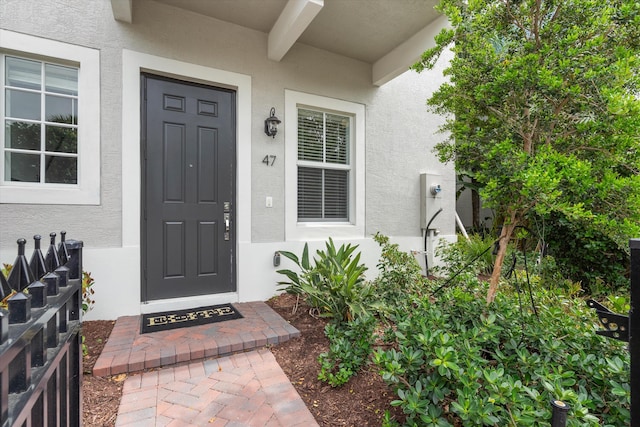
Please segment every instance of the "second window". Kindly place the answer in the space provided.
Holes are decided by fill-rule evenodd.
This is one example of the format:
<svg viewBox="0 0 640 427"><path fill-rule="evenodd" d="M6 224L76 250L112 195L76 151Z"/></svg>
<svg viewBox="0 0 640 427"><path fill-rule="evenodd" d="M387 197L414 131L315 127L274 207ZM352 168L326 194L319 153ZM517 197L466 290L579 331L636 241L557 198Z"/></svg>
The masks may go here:
<svg viewBox="0 0 640 427"><path fill-rule="evenodd" d="M349 204L350 172L351 174L350 150L351 116L344 115L305 108L298 108L298 148L297 163L298 175L297 179L298 193L298 222L348 222L350 209Z"/></svg>

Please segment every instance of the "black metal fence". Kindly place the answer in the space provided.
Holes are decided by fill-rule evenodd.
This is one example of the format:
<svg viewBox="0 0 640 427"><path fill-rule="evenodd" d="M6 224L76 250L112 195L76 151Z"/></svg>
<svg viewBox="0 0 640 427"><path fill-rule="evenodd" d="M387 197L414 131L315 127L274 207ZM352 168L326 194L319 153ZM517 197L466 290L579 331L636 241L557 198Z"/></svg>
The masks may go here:
<svg viewBox="0 0 640 427"><path fill-rule="evenodd" d="M640 239L630 239L631 261L630 269L631 283L631 296L629 318L629 345L631 361L630 373L631 399L631 427L640 427Z"/></svg>
<svg viewBox="0 0 640 427"><path fill-rule="evenodd" d="M25 254L26 239L18 239L18 255L7 278L0 274L0 292L7 303L7 309L0 307L0 426L80 426L82 417L81 398L82 364L82 345L80 332L82 299L82 241L65 240L63 231L61 242L56 246L55 233L51 233L51 243L45 257L40 250L40 236L34 236L35 244L31 260L27 261Z"/></svg>
<svg viewBox="0 0 640 427"><path fill-rule="evenodd" d="M629 343L630 361L630 427L640 427L640 239L630 239L629 243L630 247L630 309L628 315L614 313L600 304L592 300L588 300L587 304L596 311L604 330L596 331L597 334Z"/></svg>

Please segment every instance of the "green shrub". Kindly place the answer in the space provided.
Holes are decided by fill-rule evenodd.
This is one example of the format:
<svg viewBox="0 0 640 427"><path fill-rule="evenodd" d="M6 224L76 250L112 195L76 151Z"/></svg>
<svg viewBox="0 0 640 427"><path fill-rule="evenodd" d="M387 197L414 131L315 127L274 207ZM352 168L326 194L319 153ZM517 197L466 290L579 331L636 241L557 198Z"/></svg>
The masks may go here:
<svg viewBox="0 0 640 427"><path fill-rule="evenodd" d="M346 383L352 376L356 374L367 361L371 353L374 340L373 334L376 322L372 316L362 316L352 321L339 324L330 323L325 326L325 333L330 341L329 351L320 354L318 360L321 366L318 379L326 382L333 387L337 387Z"/></svg>
<svg viewBox="0 0 640 427"><path fill-rule="evenodd" d="M581 283L589 294L595 294L602 288L602 284L606 284L607 292L612 292L619 288L628 289L628 282L629 254L608 236L599 228L585 225L562 216L557 215L546 218L544 228L547 242L549 246L548 253L554 257L557 265L562 271L564 276Z"/></svg>
<svg viewBox="0 0 640 427"><path fill-rule="evenodd" d="M624 344L598 336L595 315L581 299L559 297L553 290L536 289L534 295L538 309L539 319L528 309L520 309L517 298L509 292L501 292L491 306L486 305L482 297L486 290L475 280L475 294L457 288L445 289L436 301L425 299L411 312L396 313L396 347L387 351L377 350L373 357L380 367L382 378L396 390L398 398L392 404L402 408L407 417L405 425L436 426L462 425L539 426L549 425L551 414L550 399L559 399L571 405L568 420L568 426L620 426L629 424L629 355Z"/></svg>
<svg viewBox="0 0 640 427"><path fill-rule="evenodd" d="M451 243L442 240L436 249L436 253L442 262L443 266L434 267L433 271L438 274L446 276L451 276L464 266L468 264L467 271L476 274L491 274L493 269L494 259L492 251L495 238L488 236L483 236L476 234L471 234L468 240L459 235L457 242Z"/></svg>
<svg viewBox="0 0 640 427"><path fill-rule="evenodd" d="M340 322L352 320L356 317L368 313L367 303L372 293L371 285L364 281L364 273L367 268L364 264L359 264L361 253L353 254L358 245L343 245L337 250L333 241L330 237L325 251L318 250L312 265L309 259L308 248L306 243L301 258L290 252L280 251L283 256L293 261L300 270L300 274L288 269L278 270L278 273L285 275L290 281L278 282L287 292L305 296L309 305L319 310L321 316L332 318L334 322Z"/></svg>
<svg viewBox="0 0 640 427"><path fill-rule="evenodd" d="M373 291L374 295L372 305L381 315L388 315L391 309L397 309L401 307L409 307L413 298L424 296L426 279L422 275L422 269L414 257L410 254L399 250L398 245L389 243L389 238L377 232L373 238L381 247L381 255L377 267L380 273L373 281Z"/></svg>

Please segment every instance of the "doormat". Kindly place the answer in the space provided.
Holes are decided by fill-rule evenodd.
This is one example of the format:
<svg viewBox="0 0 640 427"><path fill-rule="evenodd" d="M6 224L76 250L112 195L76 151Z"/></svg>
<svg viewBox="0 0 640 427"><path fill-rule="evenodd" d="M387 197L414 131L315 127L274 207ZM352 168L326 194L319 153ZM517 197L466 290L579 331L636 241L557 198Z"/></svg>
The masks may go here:
<svg viewBox="0 0 640 427"><path fill-rule="evenodd" d="M230 304L223 304L189 309L147 314L142 314L141 333L148 333L185 327L194 326L235 319L244 317Z"/></svg>

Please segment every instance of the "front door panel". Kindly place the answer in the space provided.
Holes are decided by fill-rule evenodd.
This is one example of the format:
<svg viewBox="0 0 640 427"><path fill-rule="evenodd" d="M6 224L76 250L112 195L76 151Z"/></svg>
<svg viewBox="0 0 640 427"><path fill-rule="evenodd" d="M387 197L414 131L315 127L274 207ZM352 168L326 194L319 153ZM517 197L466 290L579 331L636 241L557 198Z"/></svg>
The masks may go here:
<svg viewBox="0 0 640 427"><path fill-rule="evenodd" d="M235 92L228 90L215 88L147 75L142 75L143 103L142 141L144 162L143 173L143 282L142 301L230 292L236 291L234 259L235 241L233 206L235 199Z"/></svg>

